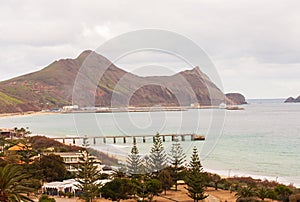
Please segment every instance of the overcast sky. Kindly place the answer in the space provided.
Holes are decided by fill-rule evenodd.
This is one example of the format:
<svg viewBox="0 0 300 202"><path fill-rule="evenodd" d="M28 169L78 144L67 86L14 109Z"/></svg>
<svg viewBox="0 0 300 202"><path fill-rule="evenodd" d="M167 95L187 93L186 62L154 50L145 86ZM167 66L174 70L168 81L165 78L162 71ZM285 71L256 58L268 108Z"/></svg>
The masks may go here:
<svg viewBox="0 0 300 202"><path fill-rule="evenodd" d="M241 92L248 98L281 98L300 95L300 1L252 0L247 1L239 0L228 0L218 1L212 0L202 1L197 0L177 1L171 0L157 1L125 0L115 1L111 0L101 1L97 0L93 1L38 1L2 1L0 8L0 80L8 79L18 75L38 70L46 66L55 60L62 58L73 58L77 56L84 50L89 49L94 50L105 41L123 33L139 29L150 28L164 29L184 35L192 40L205 50L215 64L221 78L225 92ZM128 68L125 64L123 68Z"/></svg>

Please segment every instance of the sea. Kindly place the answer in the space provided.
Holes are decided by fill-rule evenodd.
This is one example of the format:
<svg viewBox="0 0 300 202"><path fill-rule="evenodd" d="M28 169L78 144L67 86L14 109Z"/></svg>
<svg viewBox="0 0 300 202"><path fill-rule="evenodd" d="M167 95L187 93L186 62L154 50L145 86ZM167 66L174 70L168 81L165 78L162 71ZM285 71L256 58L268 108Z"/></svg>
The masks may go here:
<svg viewBox="0 0 300 202"><path fill-rule="evenodd" d="M188 164L194 146L198 148L204 170L217 173L225 177L240 176L250 176L256 178L272 180L300 187L300 103L283 103L285 99L250 99L247 105L241 105L245 110L203 109L190 109L186 111L158 111L138 112L99 113L47 114L0 117L0 128L27 127L34 135L44 135L50 137L72 137L76 136L87 137L90 146L120 159L120 161L125 160L133 144L132 136L142 135L169 134L197 134L206 136L206 141L192 141L188 135L183 142L179 136L178 140L186 154ZM137 145L141 155L147 155L152 145L152 138L147 136L145 144L141 138L137 138ZM102 139L96 139L96 143L91 137L96 136L128 136L125 144L122 138L118 138L115 145L112 139L107 139L105 144ZM170 137L166 137L164 148L168 154L173 143ZM76 144L82 144L82 140L76 140ZM68 143L73 143L70 139Z"/></svg>

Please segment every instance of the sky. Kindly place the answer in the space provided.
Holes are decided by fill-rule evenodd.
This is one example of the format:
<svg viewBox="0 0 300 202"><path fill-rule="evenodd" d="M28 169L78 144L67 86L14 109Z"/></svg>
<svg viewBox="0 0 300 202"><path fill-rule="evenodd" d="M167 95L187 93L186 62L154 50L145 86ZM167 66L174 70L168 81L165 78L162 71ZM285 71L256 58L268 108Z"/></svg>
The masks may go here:
<svg viewBox="0 0 300 202"><path fill-rule="evenodd" d="M38 70L61 58L75 58L84 50L94 50L105 41L127 32L142 29L151 28L168 30L182 35L192 40L207 53L215 65L223 84L224 92L240 92L247 98L282 98L300 96L300 2L296 0L283 1L273 0L222 0L188 0L184 1L168 0L161 1L123 0L68 1L64 0L40 1L29 0L27 1L1 1L0 14L0 80L5 80L20 75ZM145 62L138 56L131 58L131 62ZM123 68L129 71L135 70L124 64ZM178 70L182 70L188 67L182 66Z"/></svg>

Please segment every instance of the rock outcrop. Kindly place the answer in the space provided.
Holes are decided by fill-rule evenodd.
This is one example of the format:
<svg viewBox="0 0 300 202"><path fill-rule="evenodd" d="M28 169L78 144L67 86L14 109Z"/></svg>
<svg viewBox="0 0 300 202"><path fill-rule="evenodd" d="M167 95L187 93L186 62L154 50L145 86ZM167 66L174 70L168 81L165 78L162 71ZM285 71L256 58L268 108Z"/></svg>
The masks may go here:
<svg viewBox="0 0 300 202"><path fill-rule="evenodd" d="M242 94L238 93L228 93L224 95L226 95L226 97L230 100L226 103L229 105L238 105L247 104L245 97Z"/></svg>
<svg viewBox="0 0 300 202"><path fill-rule="evenodd" d="M287 103L293 103L300 102L300 96L299 96L296 98L290 97L285 100L284 102Z"/></svg>

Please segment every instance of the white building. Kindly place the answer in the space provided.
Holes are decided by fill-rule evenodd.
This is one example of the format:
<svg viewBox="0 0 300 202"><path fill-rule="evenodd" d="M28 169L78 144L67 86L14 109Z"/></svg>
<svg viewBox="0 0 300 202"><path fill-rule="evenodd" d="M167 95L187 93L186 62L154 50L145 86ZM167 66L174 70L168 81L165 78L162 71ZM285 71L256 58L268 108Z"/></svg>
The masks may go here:
<svg viewBox="0 0 300 202"><path fill-rule="evenodd" d="M63 111L68 111L79 110L79 106L77 105L72 105L70 106L63 106Z"/></svg>
<svg viewBox="0 0 300 202"><path fill-rule="evenodd" d="M76 152L59 152L61 153L56 152L51 154L57 155L63 158L63 161L66 165L66 169L71 172L75 172L78 171L77 167L80 162L81 162L80 159L82 157L82 153ZM93 159L95 163L95 165L97 165L99 171L102 171L101 162L97 157L93 156L88 156Z"/></svg>

